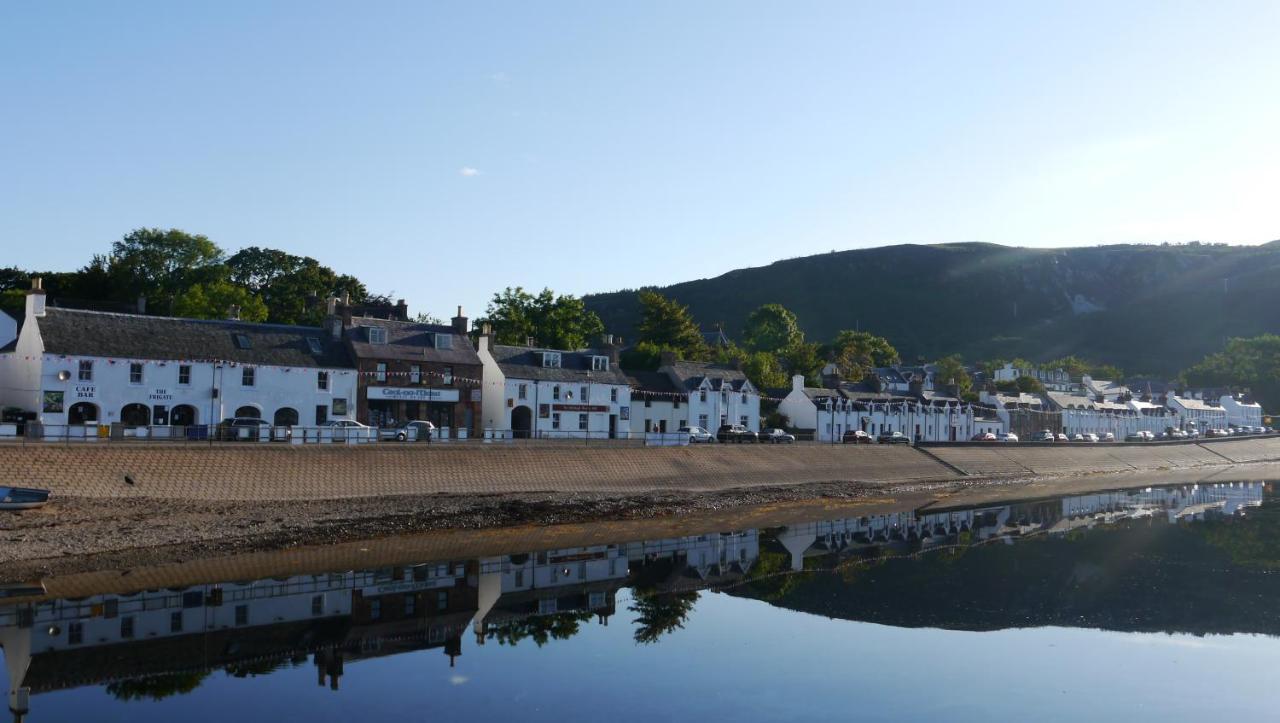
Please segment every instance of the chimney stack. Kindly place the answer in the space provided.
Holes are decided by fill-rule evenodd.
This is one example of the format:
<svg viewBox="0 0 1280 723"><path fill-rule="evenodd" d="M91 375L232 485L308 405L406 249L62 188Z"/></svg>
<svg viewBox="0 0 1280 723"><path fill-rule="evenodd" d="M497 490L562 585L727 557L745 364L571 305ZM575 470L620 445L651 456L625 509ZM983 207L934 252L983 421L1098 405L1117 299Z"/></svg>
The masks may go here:
<svg viewBox="0 0 1280 723"><path fill-rule="evenodd" d="M455 333L461 335L466 335L469 330L469 323L467 317L463 315L463 308L459 305L457 308L457 315L451 319L451 325Z"/></svg>
<svg viewBox="0 0 1280 723"><path fill-rule="evenodd" d="M409 321L407 303L405 299L399 299L396 304L393 313L393 320L404 321Z"/></svg>
<svg viewBox="0 0 1280 723"><path fill-rule="evenodd" d="M919 398L923 397L924 385L924 379L922 375L916 374L912 374L911 378L908 383L908 395Z"/></svg>
<svg viewBox="0 0 1280 723"><path fill-rule="evenodd" d="M31 284L31 289L27 292L26 305L26 312L28 317L44 317L46 313L46 294L42 287L42 277L37 276L32 278Z"/></svg>
<svg viewBox="0 0 1280 723"><path fill-rule="evenodd" d="M227 314L228 320L239 320L241 312L241 307L235 304L231 304L228 310Z"/></svg>
<svg viewBox="0 0 1280 723"><path fill-rule="evenodd" d="M677 360L675 351L662 351L660 354L660 361L659 363L660 367L666 367L673 366Z"/></svg>
<svg viewBox="0 0 1280 723"><path fill-rule="evenodd" d="M492 352L494 347L495 341L492 326L488 321L481 323L481 333L482 341L490 352Z"/></svg>
<svg viewBox="0 0 1280 723"><path fill-rule="evenodd" d="M883 391L883 383L881 379L874 369L870 369L866 374L863 381L871 390L878 393Z"/></svg>

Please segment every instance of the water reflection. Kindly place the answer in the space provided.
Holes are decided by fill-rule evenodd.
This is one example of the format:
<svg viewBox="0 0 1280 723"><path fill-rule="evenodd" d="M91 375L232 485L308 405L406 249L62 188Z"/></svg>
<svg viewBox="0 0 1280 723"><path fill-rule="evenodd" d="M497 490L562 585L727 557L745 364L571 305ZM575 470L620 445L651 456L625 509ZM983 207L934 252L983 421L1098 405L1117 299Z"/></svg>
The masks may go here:
<svg viewBox="0 0 1280 723"><path fill-rule="evenodd" d="M85 686L102 686L118 700L161 699L195 690L213 670L237 677L260 676L282 668L313 667L317 685L340 691L349 664L414 651L438 650L440 667L456 666L466 646L542 645L576 636L588 625L608 625L616 617L620 590L632 589L625 617L635 644L655 644L685 626L702 590L767 601L776 607L905 627L932 626L976 630L1050 624L1132 630L1280 632L1280 624L1265 602L1280 590L1270 576L1240 572L1280 563L1280 530L1270 519L1270 487L1258 481L1135 489L1008 504L917 510L685 536L248 581L226 581L188 587L19 602L0 607L0 639L9 676L8 705L19 721L33 706L30 696Z"/></svg>

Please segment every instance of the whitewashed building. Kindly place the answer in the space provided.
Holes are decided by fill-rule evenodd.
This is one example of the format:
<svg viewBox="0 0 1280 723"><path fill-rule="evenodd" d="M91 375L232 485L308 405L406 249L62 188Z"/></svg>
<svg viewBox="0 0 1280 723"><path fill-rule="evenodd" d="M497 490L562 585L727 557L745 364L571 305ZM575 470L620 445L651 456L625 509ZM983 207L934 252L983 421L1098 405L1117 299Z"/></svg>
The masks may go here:
<svg viewBox="0 0 1280 723"><path fill-rule="evenodd" d="M1061 430L1069 436L1092 433L1102 436L1110 432L1117 440L1143 430L1159 434L1170 428L1180 428L1181 422L1172 412L1159 406L1134 400L1098 401L1082 393L1075 394L1049 391L1045 393L1054 409L1061 414Z"/></svg>
<svg viewBox="0 0 1280 723"><path fill-rule="evenodd" d="M635 372L628 377L633 389L633 403L631 429L633 434L673 432L683 426L697 426L714 433L724 424L739 424L753 431L760 431L760 393L741 370L732 365L676 360L673 354L664 354L657 372Z"/></svg>
<svg viewBox="0 0 1280 723"><path fill-rule="evenodd" d="M0 406L15 407L33 415L49 437L96 438L100 425L118 425L136 436L174 436L199 425L216 424L229 417L251 417L265 420L276 427L313 426L350 415L357 379L345 347L318 328L250 323L234 320L197 320L65 309L47 305L44 292L37 287L28 294L25 315L17 340L0 357Z"/></svg>
<svg viewBox="0 0 1280 723"><path fill-rule="evenodd" d="M480 337L478 351L483 370L482 414L486 435L504 438L627 438L630 433L631 398L629 382L618 366L616 348L569 351L494 344L490 335Z"/></svg>
<svg viewBox="0 0 1280 723"><path fill-rule="evenodd" d="M1183 426L1189 426L1194 425L1202 431L1208 429L1225 429L1228 425L1227 412L1220 404L1216 404L1200 399L1169 394L1166 398L1166 406L1176 414L1181 417Z"/></svg>
<svg viewBox="0 0 1280 723"><path fill-rule="evenodd" d="M869 388L864 384L843 383L834 388L804 386L804 377L796 374L792 381L792 389L779 405L779 412L788 418L790 427L802 433L813 434L818 441L840 442L846 432L861 430L873 436L888 433L899 432L917 441L966 441L979 433L1003 431L1004 426L994 415L994 411L964 402L957 398L916 391L914 395L902 396Z"/></svg>
<svg viewBox="0 0 1280 723"><path fill-rule="evenodd" d="M1242 396L1224 395L1220 397L1220 404L1225 412L1228 425L1252 427L1262 426L1264 414L1260 404L1246 399Z"/></svg>
<svg viewBox="0 0 1280 723"><path fill-rule="evenodd" d="M1011 382L1025 376L1038 380L1047 389L1057 391L1066 391L1073 385L1070 376L1064 369L1022 368L1016 367L1011 363L1006 363L1002 368L995 370L991 380L995 382Z"/></svg>

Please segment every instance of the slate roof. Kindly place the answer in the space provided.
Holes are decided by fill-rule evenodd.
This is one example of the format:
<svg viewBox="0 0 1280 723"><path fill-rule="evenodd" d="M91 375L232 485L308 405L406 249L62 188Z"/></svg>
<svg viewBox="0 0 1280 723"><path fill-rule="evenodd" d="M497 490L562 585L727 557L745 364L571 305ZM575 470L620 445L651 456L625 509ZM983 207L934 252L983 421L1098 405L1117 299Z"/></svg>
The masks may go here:
<svg viewBox="0 0 1280 723"><path fill-rule="evenodd" d="M363 317L352 318L352 326L344 330L354 355L362 359L385 359L408 360L457 365L481 365L480 359L469 337L464 334L458 334L449 326ZM374 344L369 342L367 327L380 327L387 330L386 344ZM451 349L436 348L435 338L437 334L451 336Z"/></svg>
<svg viewBox="0 0 1280 723"><path fill-rule="evenodd" d="M1132 408L1126 404L1115 402L1098 402L1092 397L1061 392L1047 391L1044 395L1059 409L1073 408L1078 409L1122 411L1133 412Z"/></svg>
<svg viewBox="0 0 1280 723"><path fill-rule="evenodd" d="M193 360L219 359L241 363L301 367L349 368L353 365L345 346L317 327L262 324L230 320L202 320L101 312L50 307L37 322L46 353L128 359ZM249 340L248 348L240 348L233 337L241 333ZM308 338L318 339L320 353L311 353Z"/></svg>
<svg viewBox="0 0 1280 723"><path fill-rule="evenodd" d="M616 364L610 363L608 371L593 371L591 356L608 356L607 352L588 349L572 351L501 345L494 345L492 355L507 378L581 383L589 380L596 383L629 386L629 380ZM542 367L541 352L557 352L561 354L561 367Z"/></svg>
<svg viewBox="0 0 1280 723"><path fill-rule="evenodd" d="M677 386L666 373L652 371L636 371L627 373L627 379L634 391L643 393L647 392L665 394L683 394L684 390Z"/></svg>
<svg viewBox="0 0 1280 723"><path fill-rule="evenodd" d="M1217 404L1210 404L1203 400L1194 398L1171 395L1169 397L1170 404L1175 401L1184 408L1190 410L1215 411L1224 411L1223 407Z"/></svg>
<svg viewBox="0 0 1280 723"><path fill-rule="evenodd" d="M700 387L704 379L708 380L711 384L712 389L719 391L722 387L727 386L735 391L740 391L747 382L747 377L742 371L730 365L688 361L676 361L672 365L663 368L669 370L675 381L687 390L693 390Z"/></svg>

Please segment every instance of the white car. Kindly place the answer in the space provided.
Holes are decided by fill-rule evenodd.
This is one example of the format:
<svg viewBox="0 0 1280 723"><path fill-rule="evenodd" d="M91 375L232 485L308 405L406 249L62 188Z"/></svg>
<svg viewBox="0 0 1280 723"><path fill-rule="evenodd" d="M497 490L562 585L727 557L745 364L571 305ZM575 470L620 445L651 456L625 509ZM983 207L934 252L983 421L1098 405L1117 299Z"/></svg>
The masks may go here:
<svg viewBox="0 0 1280 723"><path fill-rule="evenodd" d="M1111 432L1107 432L1103 435L1102 440L1104 442L1115 442L1116 440L1115 434Z"/></svg>
<svg viewBox="0 0 1280 723"><path fill-rule="evenodd" d="M713 443L716 441L715 436L708 431L700 427L694 426L687 426L678 428L677 433L689 435L689 440L691 444L700 443Z"/></svg>
<svg viewBox="0 0 1280 723"><path fill-rule="evenodd" d="M1010 432L1006 433L1001 433L998 437L998 441L1002 442L1011 443L1015 443L1020 441L1018 437L1015 433Z"/></svg>
<svg viewBox="0 0 1280 723"><path fill-rule="evenodd" d="M1083 435L1083 441L1090 443L1098 443L1100 440L1098 435L1094 433L1088 433Z"/></svg>

